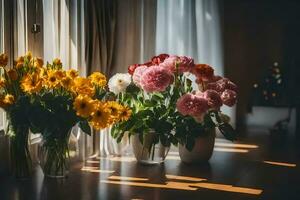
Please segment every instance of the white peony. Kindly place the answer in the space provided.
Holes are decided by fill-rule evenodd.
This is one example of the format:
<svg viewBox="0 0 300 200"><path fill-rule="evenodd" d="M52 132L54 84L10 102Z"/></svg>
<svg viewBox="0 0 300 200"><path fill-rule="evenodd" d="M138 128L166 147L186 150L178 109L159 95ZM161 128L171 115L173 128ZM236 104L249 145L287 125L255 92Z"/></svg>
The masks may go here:
<svg viewBox="0 0 300 200"><path fill-rule="evenodd" d="M131 81L131 75L127 73L117 73L109 79L108 85L109 91L113 92L114 94L118 94L124 92L125 92L126 88L130 85Z"/></svg>

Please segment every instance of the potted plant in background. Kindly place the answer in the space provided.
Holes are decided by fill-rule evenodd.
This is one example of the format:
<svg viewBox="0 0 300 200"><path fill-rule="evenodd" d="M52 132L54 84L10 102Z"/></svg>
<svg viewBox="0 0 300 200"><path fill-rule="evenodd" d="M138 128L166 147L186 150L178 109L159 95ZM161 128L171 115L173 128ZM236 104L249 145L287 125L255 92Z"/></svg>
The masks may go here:
<svg viewBox="0 0 300 200"><path fill-rule="evenodd" d="M214 76L214 72L213 68L205 64L197 64L191 72L196 76L196 81L199 86L199 91L193 91L195 92L185 94L178 99L177 104L177 111L181 114L177 115L175 129L175 136L179 143L179 154L182 161L188 163L193 163L206 162L211 158L213 151L216 133L215 128L217 127L226 139L232 140L232 141L236 139L236 133L229 123L230 118L226 115L222 113L220 109L223 105L232 106L236 103L237 95L237 86L227 78L223 78L219 76Z"/></svg>
<svg viewBox="0 0 300 200"><path fill-rule="evenodd" d="M29 124L28 117L30 110L30 103L29 99L22 90L20 86L20 81L26 74L35 69L40 62L43 62L38 58L33 58L30 52L25 55L26 56L19 57L12 68L7 68L8 58L5 54L0 54L0 107L4 109L6 113L7 125L6 134L10 139L10 167L14 175L18 178L28 178L30 175L32 170L32 166L30 154L29 149Z"/></svg>
<svg viewBox="0 0 300 200"><path fill-rule="evenodd" d="M72 69L67 71L63 70L61 60L55 59L52 64L48 63L45 67L41 66L36 70L24 76L21 82L21 86L24 92L30 97L31 107L31 111L29 117L31 131L35 133L42 133L43 141L39 150L39 159L45 176L58 178L67 176L68 171L69 149L69 138L72 127L78 124L81 129L87 134L91 134L91 129L89 125L96 129L102 129L119 120L119 115L115 115L112 111L113 106L123 109L124 107L112 101L105 101L106 93L105 89L106 83L106 77L102 74L98 72L93 73L90 77L86 78L78 76L78 72Z"/></svg>

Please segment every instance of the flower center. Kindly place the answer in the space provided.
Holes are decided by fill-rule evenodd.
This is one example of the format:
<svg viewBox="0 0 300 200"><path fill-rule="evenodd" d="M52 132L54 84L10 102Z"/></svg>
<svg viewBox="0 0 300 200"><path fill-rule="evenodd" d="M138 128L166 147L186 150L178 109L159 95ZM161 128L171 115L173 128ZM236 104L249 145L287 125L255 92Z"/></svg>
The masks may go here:
<svg viewBox="0 0 300 200"><path fill-rule="evenodd" d="M85 102L82 102L80 105L81 110L82 109L86 108L86 106L87 106Z"/></svg>
<svg viewBox="0 0 300 200"><path fill-rule="evenodd" d="M55 82L56 80L56 78L55 77L51 77L50 80L51 82Z"/></svg>
<svg viewBox="0 0 300 200"><path fill-rule="evenodd" d="M96 114L97 118L98 117L102 116L102 112L101 111L97 111Z"/></svg>

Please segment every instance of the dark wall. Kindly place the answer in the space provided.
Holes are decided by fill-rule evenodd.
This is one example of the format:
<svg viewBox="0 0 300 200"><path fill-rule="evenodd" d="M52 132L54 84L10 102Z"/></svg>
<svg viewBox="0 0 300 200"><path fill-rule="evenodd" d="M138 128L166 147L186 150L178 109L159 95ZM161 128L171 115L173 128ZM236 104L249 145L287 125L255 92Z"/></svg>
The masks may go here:
<svg viewBox="0 0 300 200"><path fill-rule="evenodd" d="M223 10L223 34L224 44L225 74L239 85L239 98L237 108L237 127L245 127L245 117L248 110L248 105L250 102L253 84L261 80L266 69L271 66L275 62L277 62L286 69L286 76L289 81L289 87L294 90L297 84L295 81L296 77L299 72L299 53L300 37L299 33L300 13L300 1L284 0L280 1L256 0L222 0ZM290 95L288 91L286 95Z"/></svg>

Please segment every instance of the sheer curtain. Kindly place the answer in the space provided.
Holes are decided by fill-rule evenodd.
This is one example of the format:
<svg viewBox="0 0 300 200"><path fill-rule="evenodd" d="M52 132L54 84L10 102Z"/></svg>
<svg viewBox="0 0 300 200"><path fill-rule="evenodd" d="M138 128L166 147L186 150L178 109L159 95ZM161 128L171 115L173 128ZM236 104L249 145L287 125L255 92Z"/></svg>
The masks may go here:
<svg viewBox="0 0 300 200"><path fill-rule="evenodd" d="M191 0L187 1L183 0L157 0L156 37L156 54L163 53L186 55L193 57L196 63L207 63L215 68L215 74L224 75L223 64L223 57L220 16L220 6L218 0ZM235 123L234 109L224 108L222 111L231 116L233 125Z"/></svg>
<svg viewBox="0 0 300 200"><path fill-rule="evenodd" d="M27 39L26 26L27 28L26 13L27 11L26 6L27 0L16 0L10 1L0 0L0 53L4 53L8 54L9 58L8 66L12 66L14 58L21 55L25 53L27 49ZM6 115L3 110L0 110L0 129L6 129Z"/></svg>
<svg viewBox="0 0 300 200"><path fill-rule="evenodd" d="M44 60L50 62L55 58L60 58L65 69L71 69L69 68L77 69L81 75L85 76L87 72L85 60L84 19L84 0L55 0L51 1L47 0L43 0L43 19L44 49L43 47ZM93 154L93 142L91 137L83 133L77 126L72 129L71 139L69 139L77 145L77 155L82 161L89 155Z"/></svg>
<svg viewBox="0 0 300 200"><path fill-rule="evenodd" d="M92 71L102 71L109 77L117 72L127 72L127 66L133 63L138 63L145 59L149 59L154 53L154 38L156 15L156 0L119 0L109 1L101 0L99 1L87 1L86 11L87 19L87 26L86 31L89 31L87 38L87 59L91 64L87 67ZM124 151L126 151L127 138L125 137L121 144L117 144L114 139L110 136L110 129L107 129L100 131L100 138L99 155L101 156L122 155Z"/></svg>
<svg viewBox="0 0 300 200"><path fill-rule="evenodd" d="M18 57L25 54L28 49L28 45L27 24L27 0L15 0L14 3L14 7L15 9L13 10L15 18L14 19L14 57Z"/></svg>

